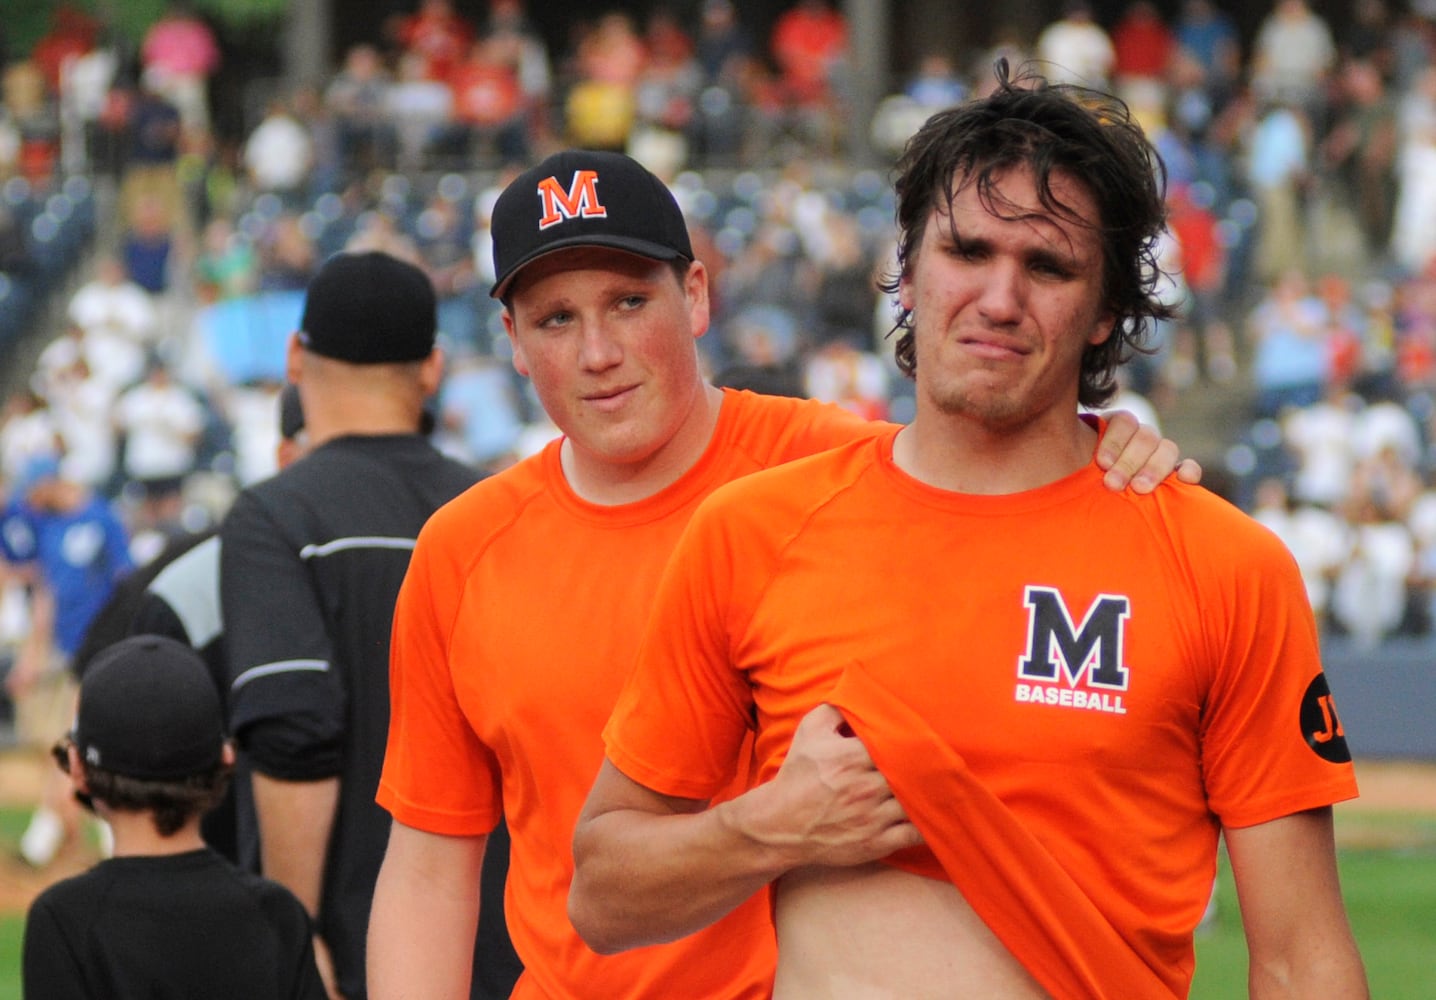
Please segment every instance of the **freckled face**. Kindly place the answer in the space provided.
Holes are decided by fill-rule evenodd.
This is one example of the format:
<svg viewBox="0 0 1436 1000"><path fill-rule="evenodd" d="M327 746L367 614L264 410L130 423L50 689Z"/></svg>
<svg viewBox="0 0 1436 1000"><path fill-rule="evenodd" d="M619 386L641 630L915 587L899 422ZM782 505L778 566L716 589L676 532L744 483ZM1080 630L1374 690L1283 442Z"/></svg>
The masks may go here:
<svg viewBox="0 0 1436 1000"><path fill-rule="evenodd" d="M608 463L638 463L655 458L693 418L704 390L695 344L709 323L707 273L701 264L693 264L681 283L667 264L609 248L584 247L554 252L526 266L515 280L504 322L513 345L515 369L531 379L544 409L581 456Z"/></svg>
<svg viewBox="0 0 1436 1000"><path fill-rule="evenodd" d="M900 301L913 312L918 414L974 419L994 430L1026 425L1044 417L1069 418L1076 410L1081 357L1086 347L1104 342L1111 333L1113 318L1102 303L1102 263L1095 204L1084 186L1068 174L1054 173L1051 184L1055 197L1092 225L1080 225L1042 209L1032 173L1025 165L1000 174L994 187L995 204L1006 218L995 216L982 204L976 185L968 185L953 199L950 217L942 204L929 217L918 250L899 286Z"/></svg>

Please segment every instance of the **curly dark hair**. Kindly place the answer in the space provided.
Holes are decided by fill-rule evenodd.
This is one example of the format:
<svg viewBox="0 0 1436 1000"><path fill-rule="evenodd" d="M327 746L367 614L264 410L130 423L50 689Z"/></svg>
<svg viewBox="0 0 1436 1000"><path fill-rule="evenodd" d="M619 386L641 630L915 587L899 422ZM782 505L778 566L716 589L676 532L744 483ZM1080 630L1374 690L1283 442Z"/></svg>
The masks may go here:
<svg viewBox="0 0 1436 1000"><path fill-rule="evenodd" d="M179 831L190 818L208 813L223 800L229 784L232 770L230 765L222 764L210 771L178 779L162 780L141 779L83 764L88 793L84 798L102 801L110 808L120 811L134 812L151 811L157 832L164 837Z"/></svg>
<svg viewBox="0 0 1436 1000"><path fill-rule="evenodd" d="M1175 310L1154 295L1161 273L1154 254L1165 223L1165 166L1124 103L1108 94L1072 85L1051 84L1038 74L1026 72L1012 80L1005 58L994 65L998 85L992 94L934 114L908 142L895 168L899 235L896 272L880 281L881 290L893 295L915 260L926 226L943 198L950 208L956 191L975 183L983 205L998 218L1010 218L993 186L1002 173L1022 165L1032 170L1042 208L1074 224L1090 225L1053 194L1051 182L1055 170L1081 181L1097 205L1102 251L1104 304L1115 317L1113 335L1083 353L1078 401L1093 408L1107 402L1115 391L1115 368L1144 347L1154 321L1173 318ZM916 357L911 310L903 309L889 334L901 332L896 345L896 363L909 378L916 373Z"/></svg>

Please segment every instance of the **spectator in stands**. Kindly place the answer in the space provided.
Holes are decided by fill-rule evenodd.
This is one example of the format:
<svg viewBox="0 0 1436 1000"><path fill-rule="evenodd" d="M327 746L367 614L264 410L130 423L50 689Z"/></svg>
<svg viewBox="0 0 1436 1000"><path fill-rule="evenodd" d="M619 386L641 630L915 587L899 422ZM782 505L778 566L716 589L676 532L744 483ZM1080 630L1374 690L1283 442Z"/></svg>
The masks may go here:
<svg viewBox="0 0 1436 1000"><path fill-rule="evenodd" d="M1210 185L1203 185L1173 184L1168 187L1168 226L1180 247L1184 281L1189 297L1187 315L1174 353L1189 366L1190 378L1178 377L1174 381L1180 387L1202 376L1217 382L1228 382L1238 374L1231 333L1223 314L1222 292L1225 281L1225 251L1220 232L1220 220L1212 209Z"/></svg>
<svg viewBox="0 0 1436 1000"><path fill-rule="evenodd" d="M313 241L304 228L300 216L292 212L285 212L278 216L263 233L257 246L259 255L259 287L261 291L296 291L306 287L317 266L317 254Z"/></svg>
<svg viewBox="0 0 1436 1000"><path fill-rule="evenodd" d="M117 432L124 436L123 467L127 479L137 487L141 497L134 521L135 530L167 531L176 528L181 510L184 480L196 467L198 451L207 416L193 391L175 378L168 365L157 359L150 363L145 381L121 394L117 402L114 417Z"/></svg>
<svg viewBox="0 0 1436 1000"><path fill-rule="evenodd" d="M474 35L473 28L466 18L456 12L450 0L421 0L417 12L400 22L399 39L406 54L417 55L421 61L424 79L447 83L451 72L470 50Z"/></svg>
<svg viewBox="0 0 1436 1000"><path fill-rule="evenodd" d="M1336 62L1336 48L1330 29L1325 20L1314 12L1305 0L1280 0L1260 24L1253 46L1251 61L1252 86L1259 99L1287 104L1301 110L1319 133L1324 130L1326 103L1325 87Z"/></svg>
<svg viewBox="0 0 1436 1000"><path fill-rule="evenodd" d="M1364 240L1363 257L1382 259L1389 245L1396 193L1395 167L1398 142L1397 111L1375 62L1351 60L1343 64L1335 82L1337 100L1331 127L1320 145L1320 154L1333 189L1328 192L1334 204L1352 213Z"/></svg>
<svg viewBox="0 0 1436 1000"><path fill-rule="evenodd" d="M701 6L699 23L694 44L694 52L704 76L705 83L711 86L733 72L735 61L749 58L755 50L752 38L731 0L704 0Z"/></svg>
<svg viewBox="0 0 1436 1000"><path fill-rule="evenodd" d="M693 48L702 74L702 86L696 111L695 132L695 151L705 164L721 165L734 162L743 150L746 135L749 131L750 102L745 91L745 80L755 60L753 40L739 18L731 0L704 0Z"/></svg>
<svg viewBox="0 0 1436 1000"><path fill-rule="evenodd" d="M345 166L355 176L362 177L381 165L393 165L394 127L387 113L389 75L376 48L369 44L357 44L346 52L343 64L325 90L324 101L337 123L340 155Z"/></svg>
<svg viewBox="0 0 1436 1000"><path fill-rule="evenodd" d="M1397 191L1394 210L1393 258L1410 275L1421 275L1436 255L1436 65L1421 71L1410 91L1402 97L1398 114Z"/></svg>
<svg viewBox="0 0 1436 1000"><path fill-rule="evenodd" d="M1339 54L1343 59L1370 62L1384 79L1389 79L1394 68L1395 47L1392 30L1394 21L1385 0L1351 0L1349 20L1338 42Z"/></svg>
<svg viewBox="0 0 1436 1000"><path fill-rule="evenodd" d="M1392 310L1396 334L1396 372L1399 384L1409 391L1436 391L1436 258L1432 258L1424 269L1395 286ZM1429 437L1436 442L1436 433Z"/></svg>
<svg viewBox="0 0 1436 1000"><path fill-rule="evenodd" d="M1316 283L1316 295L1323 307L1329 365L1328 379L1335 383L1353 385L1360 368L1366 331L1365 315L1353 298L1349 282L1339 274L1329 273L1320 276Z"/></svg>
<svg viewBox="0 0 1436 1000"><path fill-rule="evenodd" d="M478 349L481 333L478 325L482 311L478 301L481 296L480 283L476 276L473 250L474 222L467 204L436 190L413 225L412 250L417 251L418 262L433 283L438 301L438 323L448 351L469 352ZM408 247L398 254L407 259Z"/></svg>
<svg viewBox="0 0 1436 1000"><path fill-rule="evenodd" d="M145 33L140 53L144 76L149 86L175 106L185 127L198 130L208 129L210 119L208 86L210 79L219 67L221 55L215 34L188 2L170 2L163 15Z"/></svg>
<svg viewBox="0 0 1436 1000"><path fill-rule="evenodd" d="M1191 57L1201 69L1202 85L1214 107L1222 106L1241 74L1241 42L1236 26L1230 15L1210 0L1184 0L1174 28L1175 41L1182 52Z"/></svg>
<svg viewBox="0 0 1436 1000"><path fill-rule="evenodd" d="M127 153L120 193L120 218L126 222L131 221L138 201L148 196L156 196L165 207L170 223L179 223L182 217L182 201L179 180L176 172L180 149L181 117L175 105L157 89L151 78L147 76L141 82L127 117L128 132Z"/></svg>
<svg viewBox="0 0 1436 1000"><path fill-rule="evenodd" d="M636 86L647 59L646 49L630 15L617 11L607 13L580 35L574 49L573 70L576 78L565 99L564 120L569 144L590 149L623 151L626 147L636 114Z"/></svg>
<svg viewBox="0 0 1436 1000"><path fill-rule="evenodd" d="M800 140L828 152L836 151L844 126L848 65L848 25L845 15L826 0L799 0L774 21L769 40L769 50L778 68L780 89L791 127L795 129Z"/></svg>
<svg viewBox="0 0 1436 1000"><path fill-rule="evenodd" d="M486 35L500 43L506 59L516 72L523 98L531 138L544 139L549 131L547 116L553 86L551 62L546 42L526 16L522 0L491 0L485 30Z"/></svg>
<svg viewBox="0 0 1436 1000"><path fill-rule="evenodd" d="M529 156L529 118L527 104L516 66L510 58L510 48L506 40L485 35L473 43L466 58L453 68L448 78L453 94L453 114L455 125L464 133L462 146L466 151L465 162L471 166L526 162Z"/></svg>
<svg viewBox="0 0 1436 1000"><path fill-rule="evenodd" d="M862 232L852 214L827 210L821 217L822 243L811 256L813 272L811 342L818 347L840 342L861 351L867 351L874 341L874 314L878 298L877 283L880 268L864 243Z"/></svg>
<svg viewBox="0 0 1436 1000"><path fill-rule="evenodd" d="M681 28L670 8L658 7L650 15L645 36L648 58L636 84L636 120L628 144L629 153L661 177L672 178L687 164L696 139L698 101L703 84L703 73L694 53L694 42Z"/></svg>
<svg viewBox="0 0 1436 1000"><path fill-rule="evenodd" d="M280 196L286 206L292 209L300 207L307 192L307 184L315 162L315 145L308 126L297 118L284 98L275 98L269 102L264 117L248 136L244 148L243 160L251 187L255 193L272 193Z"/></svg>
<svg viewBox="0 0 1436 1000"><path fill-rule="evenodd" d="M1411 584L1413 602L1420 617L1420 624L1428 634L1436 623L1436 489L1432 488L1428 478L1427 484L1412 506L1406 522L1412 536L1416 552Z"/></svg>
<svg viewBox="0 0 1436 1000"><path fill-rule="evenodd" d="M204 228L195 264L194 279L198 300L205 304L249 295L258 287L259 263L251 240L236 231L233 220L226 215L216 215Z"/></svg>
<svg viewBox="0 0 1436 1000"><path fill-rule="evenodd" d="M958 74L950 57L943 51L932 51L923 55L919 60L916 72L900 92L884 99L875 112L872 124L872 133L876 147L892 155L898 154L906 142L931 115L964 100L968 91L967 84Z"/></svg>
<svg viewBox="0 0 1436 1000"><path fill-rule="evenodd" d="M394 124L398 146L398 170L403 173L423 170L434 146L446 136L452 119L453 107L453 94L447 83L427 77L425 58L418 52L407 52L400 57L397 79L387 88L387 115Z"/></svg>
<svg viewBox="0 0 1436 1000"><path fill-rule="evenodd" d="M1115 60L1115 55L1109 34L1095 21L1089 0L1067 0L1060 18L1047 25L1038 36L1034 54L1043 64L1041 68L1048 79L1055 83L1074 83L1102 90L1108 89Z"/></svg>
<svg viewBox="0 0 1436 1000"><path fill-rule="evenodd" d="M1350 549L1337 574L1331 597L1331 617L1364 648L1372 648L1385 638L1396 633L1406 616L1408 605L1408 581L1416 567L1416 546L1410 531L1375 494L1353 494L1345 513L1350 526Z"/></svg>
<svg viewBox="0 0 1436 1000"><path fill-rule="evenodd" d="M119 255L126 272L132 281L154 297L163 297L170 289L171 280L170 267L176 243L175 217L158 194L146 193L136 201L128 223L123 226L119 239Z"/></svg>
<svg viewBox="0 0 1436 1000"><path fill-rule="evenodd" d="M1403 480L1402 468L1414 470L1421 460L1423 445L1421 431L1415 418L1406 405L1391 399L1369 401L1358 413L1352 437L1353 451L1359 466L1353 477L1353 490L1363 478L1375 478L1371 481L1386 484L1381 487L1382 503L1394 508L1399 516L1404 517L1411 499L1420 488L1407 481L1404 487L1397 488L1396 483ZM1371 465L1367 472L1362 472L1361 465Z"/></svg>
<svg viewBox="0 0 1436 1000"><path fill-rule="evenodd" d="M902 91L921 108L929 114L960 103L967 98L969 89L967 83L959 74L950 56L943 51L929 51L919 59L916 71Z"/></svg>
<svg viewBox="0 0 1436 1000"><path fill-rule="evenodd" d="M1416 80L1432 62L1433 53L1436 53L1436 21L1428 4L1397 4L1394 22L1389 40L1391 59L1389 78L1394 93L1403 94L1411 90Z"/></svg>
<svg viewBox="0 0 1436 1000"><path fill-rule="evenodd" d="M62 2L51 12L48 31L33 46L30 57L42 74L50 94L59 96L65 64L86 54L94 47L99 31L99 24L93 17L69 2Z"/></svg>
<svg viewBox="0 0 1436 1000"><path fill-rule="evenodd" d="M96 263L94 277L79 287L70 300L67 309L68 319L83 332L85 354L94 372L116 391L143 376L145 353L157 340L159 333L159 315L151 294L131 279L120 257L104 253Z"/></svg>
<svg viewBox="0 0 1436 1000"><path fill-rule="evenodd" d="M1133 105L1147 108L1163 106L1166 87L1166 78L1176 41L1172 30L1151 0L1134 0L1126 6L1111 33L1113 56L1113 82L1117 94Z"/></svg>
<svg viewBox="0 0 1436 1000"><path fill-rule="evenodd" d="M52 356L48 372L43 354L39 374L45 373L45 392L57 431L63 444L66 477L107 496L113 492L113 479L116 469L117 442L111 419L115 395L113 387L95 373L83 349L81 336L60 338L45 350L47 354L57 348L64 357Z"/></svg>
<svg viewBox="0 0 1436 1000"><path fill-rule="evenodd" d="M1332 586L1346 557L1349 544L1349 528L1336 513L1320 505L1294 502L1282 478L1266 477L1257 484L1251 515L1275 533L1290 550L1300 569L1310 602L1318 623L1326 622L1330 609L1330 597Z"/></svg>
<svg viewBox="0 0 1436 1000"><path fill-rule="evenodd" d="M1275 416L1288 406L1308 406L1320 400L1330 382L1330 357L1328 349L1326 311L1319 299L1311 295L1308 279L1300 269L1288 269L1248 316L1248 335L1253 348L1253 378L1257 390L1256 411L1259 416Z"/></svg>
<svg viewBox="0 0 1436 1000"><path fill-rule="evenodd" d="M823 0L800 0L775 21L770 39L770 51L779 68L782 82L791 100L799 104L829 105L834 100L833 87L847 55L848 33L846 20L842 13Z"/></svg>
<svg viewBox="0 0 1436 1000"><path fill-rule="evenodd" d="M834 403L869 420L887 419L890 375L888 367L883 360L865 347L844 338L827 342L807 355L803 371L803 386L807 397Z"/></svg>
<svg viewBox="0 0 1436 1000"><path fill-rule="evenodd" d="M0 477L6 485L20 482L34 460L53 454L56 450L59 431L54 415L44 397L30 386L24 385L10 393L6 398L3 410L0 414Z"/></svg>
<svg viewBox="0 0 1436 1000"><path fill-rule="evenodd" d="M1304 218L1304 194L1311 176L1310 152L1312 145L1310 121L1297 106L1287 103L1274 103L1262 109L1249 137L1246 153L1246 176L1258 208L1258 235L1256 277L1264 283L1274 282L1285 272L1303 265L1305 261L1306 228Z"/></svg>
<svg viewBox="0 0 1436 1000"><path fill-rule="evenodd" d="M15 150L14 161L20 175L36 186L49 186L55 172L59 155L60 125L58 102L47 89L42 72L33 61L26 60L9 64L0 85L3 89L4 112L14 133Z"/></svg>

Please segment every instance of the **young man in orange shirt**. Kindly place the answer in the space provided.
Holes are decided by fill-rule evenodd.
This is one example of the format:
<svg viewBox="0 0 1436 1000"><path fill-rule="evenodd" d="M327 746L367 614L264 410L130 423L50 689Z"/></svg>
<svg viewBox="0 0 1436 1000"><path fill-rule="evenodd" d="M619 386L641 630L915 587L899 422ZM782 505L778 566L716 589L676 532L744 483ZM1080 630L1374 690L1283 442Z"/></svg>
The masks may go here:
<svg viewBox="0 0 1436 1000"><path fill-rule="evenodd" d="M720 488L695 512L661 582L639 658L605 732L607 757L577 827L570 913L583 938L604 953L677 939L708 927L773 883L777 997L1184 998L1194 969L1192 938L1212 885L1219 834L1225 834L1246 925L1253 997L1367 996L1364 974L1339 895L1330 804L1357 794L1349 758L1319 660L1315 625L1296 566L1274 535L1207 491L1165 482L1149 496L1105 491L1091 453L1098 435L1075 414L1110 397L1116 366L1166 308L1154 296L1154 246L1164 221L1155 153L1121 104L1099 93L1008 79L1003 67L994 96L935 115L910 143L898 167L900 364L917 382L913 423ZM723 796L752 746L758 783L734 799Z"/></svg>
<svg viewBox="0 0 1436 1000"><path fill-rule="evenodd" d="M604 754L600 735L634 655L662 567L697 504L717 487L755 471L880 433L885 428L823 403L713 388L701 376L695 342L709 323L708 273L693 254L682 213L664 183L625 155L568 151L550 158L511 182L493 209L496 285L518 370L532 379L544 408L564 435L539 454L481 483L436 513L420 536L396 610L391 657L391 730L378 800L395 818L371 916L369 986L373 999L466 997L480 871L489 831L504 815L511 837L507 909L511 937L525 967L515 998L759 998L771 991L774 941L765 898L756 894L715 925L682 942L615 957L596 956L577 936L566 915L574 821ZM1149 486L1172 470L1175 451L1166 443L1153 456ZM1150 454L1156 436L1145 432L1132 442L1137 464Z"/></svg>

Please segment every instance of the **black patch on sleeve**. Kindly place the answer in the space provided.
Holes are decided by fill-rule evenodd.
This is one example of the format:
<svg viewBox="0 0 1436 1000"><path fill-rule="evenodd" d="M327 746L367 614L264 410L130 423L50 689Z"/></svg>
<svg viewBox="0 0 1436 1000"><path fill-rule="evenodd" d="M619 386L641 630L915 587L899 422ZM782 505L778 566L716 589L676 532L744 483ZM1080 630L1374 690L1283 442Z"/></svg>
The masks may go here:
<svg viewBox="0 0 1436 1000"><path fill-rule="evenodd" d="M1302 698L1299 719L1303 738L1312 751L1324 760L1334 763L1349 763L1352 758L1334 700L1324 673L1319 673L1311 682Z"/></svg>

